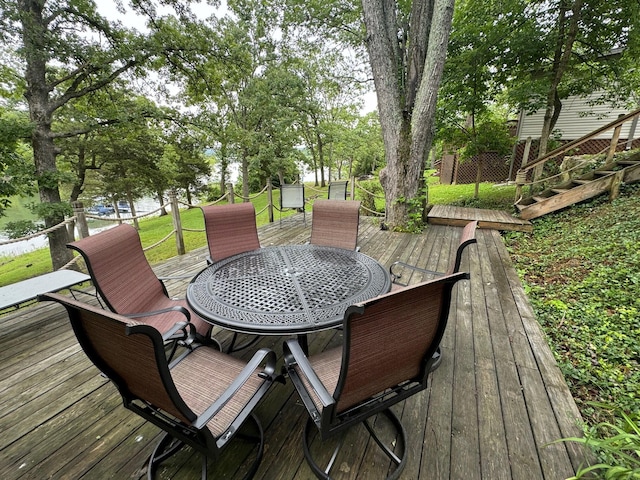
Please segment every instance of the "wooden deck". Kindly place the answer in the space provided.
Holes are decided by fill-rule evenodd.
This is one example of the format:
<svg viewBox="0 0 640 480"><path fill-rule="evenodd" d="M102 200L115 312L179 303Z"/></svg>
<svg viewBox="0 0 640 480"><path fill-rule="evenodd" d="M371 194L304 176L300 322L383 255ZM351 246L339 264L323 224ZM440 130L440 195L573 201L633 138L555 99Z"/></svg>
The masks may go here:
<svg viewBox="0 0 640 480"><path fill-rule="evenodd" d="M435 205L428 214L428 223L436 225L464 226L468 221L479 220L479 228L486 228L504 231L512 231L533 232L533 227L531 222L516 217L506 212L497 210L457 207L446 205Z"/></svg>
<svg viewBox="0 0 640 480"><path fill-rule="evenodd" d="M453 293L455 303L442 347L444 357L441 367L431 376L430 389L395 406L408 432L409 458L401 479L477 479L558 480L571 476L584 457L576 444L549 444L562 436L580 435L579 413L542 334L497 230L483 229L478 231L478 244L471 246L462 267L471 272L471 280L460 282ZM122 407L118 393L87 360L76 341L62 307L51 304L40 304L0 317L0 479L32 478L83 479L122 478L143 478L146 461L160 431ZM275 386L257 408L266 436L265 455L255 479L308 479L313 477L303 458L300 439L306 413L289 383ZM432 225L421 235L381 231L374 220L362 217L359 241L362 251L387 265L398 259L433 269L445 269L461 229L457 227ZM337 479L384 479L388 466L361 426L348 435L345 452L338 458ZM259 229L262 246L305 242L309 237L310 218L306 223L287 220L280 229L278 223ZM238 439L209 472L209 478L241 479L247 450ZM186 449L165 463L158 477L176 479L199 478L200 459ZM159 275L195 273L205 266L205 249L200 249L156 267ZM315 352L340 339L339 330L310 335L310 350ZM259 344L281 352L282 337L264 337ZM172 295L183 294L186 280L173 280L167 284ZM387 365L374 366L382 369L394 367L392 358Z"/></svg>

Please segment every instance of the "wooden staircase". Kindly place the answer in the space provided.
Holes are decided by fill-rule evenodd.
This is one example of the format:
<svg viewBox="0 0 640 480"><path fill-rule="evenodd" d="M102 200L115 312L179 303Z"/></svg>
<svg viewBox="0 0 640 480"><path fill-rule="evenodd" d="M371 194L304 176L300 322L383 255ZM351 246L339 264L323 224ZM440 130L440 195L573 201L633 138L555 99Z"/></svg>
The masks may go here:
<svg viewBox="0 0 640 480"><path fill-rule="evenodd" d="M624 160L615 160L588 173L546 189L530 197L524 198L514 205L520 214L520 218L530 220L608 192L611 198L615 198L618 194L621 183L631 183L640 181L640 150L634 156Z"/></svg>
<svg viewBox="0 0 640 480"><path fill-rule="evenodd" d="M515 180L518 186L515 207L521 219L530 220L608 192L611 199L617 197L621 183L631 183L640 181L640 150L633 153L625 152L615 153L621 126L626 121L637 121L640 116L640 109L625 116L594 132L551 152L546 155L523 166L518 173L520 180ZM557 175L544 180L547 185L551 185L553 180L560 177L557 183L527 197L522 196L522 187L528 183L522 179L526 178L527 172L535 168L540 171L545 162L555 159L585 141L600 134L608 129L615 129L611 145L607 154L603 154L604 164L600 165L595 165L591 171L573 177L568 173ZM541 182L537 177L531 185Z"/></svg>

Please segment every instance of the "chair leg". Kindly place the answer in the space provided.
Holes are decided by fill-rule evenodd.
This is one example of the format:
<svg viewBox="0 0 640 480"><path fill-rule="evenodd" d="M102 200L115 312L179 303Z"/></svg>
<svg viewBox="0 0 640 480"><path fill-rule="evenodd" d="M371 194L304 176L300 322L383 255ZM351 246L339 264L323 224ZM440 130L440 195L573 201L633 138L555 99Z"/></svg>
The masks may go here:
<svg viewBox="0 0 640 480"><path fill-rule="evenodd" d="M147 480L153 480L158 466L161 463L179 451L185 444L166 433L165 432L154 449L148 461L147 476ZM264 432L261 424L256 415L252 413L249 418L252 420L257 430L257 435L249 435L239 431L235 437L257 443L257 448L256 457L253 462L248 468L243 480L251 480L257 471L262 459L264 451ZM207 480L208 457L202 453L202 479Z"/></svg>
<svg viewBox="0 0 640 480"><path fill-rule="evenodd" d="M249 340L242 344L236 346L236 342L238 337L238 333L234 332L231 342L229 346L226 351L226 353L232 353L246 348L256 343L260 338L259 336L254 336Z"/></svg>
<svg viewBox="0 0 640 480"><path fill-rule="evenodd" d="M147 479L152 480L154 479L156 468L157 470L158 465L179 451L185 444L166 433L165 432L154 449L148 461L147 474Z"/></svg>
<svg viewBox="0 0 640 480"><path fill-rule="evenodd" d="M430 369L430 373L436 370L440 365L442 360L442 355L440 346L438 346L438 347L432 358L434 360Z"/></svg>
<svg viewBox="0 0 640 480"><path fill-rule="evenodd" d="M382 442L367 420L363 422L365 427L378 446L393 463L395 467L387 477L386 480L396 480L402 472L406 464L406 433L402 424L395 414L389 408L381 412L390 420L395 429L396 435L399 439L395 448L399 450L398 454ZM303 448L306 461L316 477L321 480L331 480L330 471L337 456L338 450L342 447L343 439L340 442L333 453L326 468L322 469L313 458L310 449L310 437L312 432L316 431L315 424L311 418L308 418L304 429L303 440Z"/></svg>
<svg viewBox="0 0 640 480"><path fill-rule="evenodd" d="M258 440L257 441L258 450L256 453L256 457L253 463L249 468L247 472L243 478L243 480L250 480L254 476L257 471L262 459L264 450L264 432L261 424L259 420L256 415L252 413L250 417L257 428L259 437L257 437L246 435L240 432L237 435L237 437L254 441Z"/></svg>

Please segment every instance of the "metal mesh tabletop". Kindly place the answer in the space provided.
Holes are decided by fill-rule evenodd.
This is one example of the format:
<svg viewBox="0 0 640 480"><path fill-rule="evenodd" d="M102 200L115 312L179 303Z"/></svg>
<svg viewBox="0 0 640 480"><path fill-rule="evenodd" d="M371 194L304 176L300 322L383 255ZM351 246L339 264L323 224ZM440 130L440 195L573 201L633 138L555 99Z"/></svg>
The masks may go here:
<svg viewBox="0 0 640 480"><path fill-rule="evenodd" d="M194 278L187 289L187 300L195 312L206 320L229 329L247 333L280 334L307 333L336 326L340 323L348 306L389 291L390 281L388 273L379 263L367 256L355 251L311 245L293 245L278 247L268 247L230 257L207 267Z"/></svg>

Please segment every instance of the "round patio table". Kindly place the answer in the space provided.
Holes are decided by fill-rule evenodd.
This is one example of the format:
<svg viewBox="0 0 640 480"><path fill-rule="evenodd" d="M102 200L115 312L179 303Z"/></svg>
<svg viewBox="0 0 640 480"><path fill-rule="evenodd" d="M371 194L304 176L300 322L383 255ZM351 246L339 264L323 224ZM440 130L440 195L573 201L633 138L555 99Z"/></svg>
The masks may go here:
<svg viewBox="0 0 640 480"><path fill-rule="evenodd" d="M267 335L304 334L335 327L341 324L345 311L349 306L389 291L391 283L388 271L375 260L357 251L308 244L261 248L226 258L207 267L194 277L187 289L186 297L189 305L199 316L215 325L237 332Z"/></svg>

